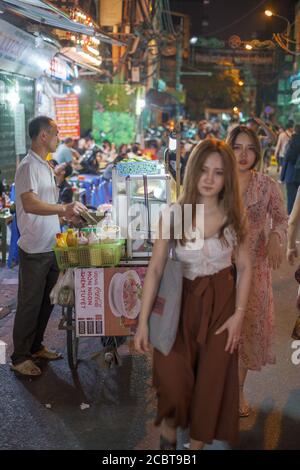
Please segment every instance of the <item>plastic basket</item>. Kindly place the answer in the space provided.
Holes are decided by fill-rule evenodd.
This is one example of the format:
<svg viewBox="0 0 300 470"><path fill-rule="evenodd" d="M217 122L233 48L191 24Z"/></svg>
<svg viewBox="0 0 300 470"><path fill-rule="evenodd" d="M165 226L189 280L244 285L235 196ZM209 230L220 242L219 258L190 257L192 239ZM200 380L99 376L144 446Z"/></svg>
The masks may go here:
<svg viewBox="0 0 300 470"><path fill-rule="evenodd" d="M118 240L112 243L106 243L84 246L61 248L53 247L59 269L63 270L74 267L96 267L115 266L119 264L122 254L122 249L124 244L124 240Z"/></svg>

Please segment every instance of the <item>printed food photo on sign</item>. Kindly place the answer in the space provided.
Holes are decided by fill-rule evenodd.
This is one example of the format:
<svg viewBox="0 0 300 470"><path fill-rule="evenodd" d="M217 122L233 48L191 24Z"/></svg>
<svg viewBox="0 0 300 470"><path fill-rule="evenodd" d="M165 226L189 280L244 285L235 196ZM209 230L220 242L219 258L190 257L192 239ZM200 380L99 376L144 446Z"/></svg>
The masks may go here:
<svg viewBox="0 0 300 470"><path fill-rule="evenodd" d="M129 269L123 268L115 269L106 269L105 276L105 283L108 288L106 291L108 294L106 298L108 302L107 314L105 319L106 327L106 334L133 334L136 328L141 307L142 287L145 275L146 268L141 268Z"/></svg>

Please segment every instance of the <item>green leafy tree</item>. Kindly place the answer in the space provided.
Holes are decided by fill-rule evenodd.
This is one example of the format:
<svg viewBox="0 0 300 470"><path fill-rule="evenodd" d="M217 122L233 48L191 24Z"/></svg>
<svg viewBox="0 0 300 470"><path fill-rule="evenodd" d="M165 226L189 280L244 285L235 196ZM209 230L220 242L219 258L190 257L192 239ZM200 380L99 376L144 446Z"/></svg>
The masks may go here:
<svg viewBox="0 0 300 470"><path fill-rule="evenodd" d="M118 146L124 143L127 144L133 142L135 138L135 132L136 120L135 116L128 113L120 112L100 112L96 110L93 113L93 136L96 142L99 143L106 139L114 143Z"/></svg>
<svg viewBox="0 0 300 470"><path fill-rule="evenodd" d="M229 68L225 68L222 72L214 74L210 77L204 76L193 76L184 78L184 88L186 89L187 97L187 108L192 118L199 119L204 114L205 108L210 108L229 109L235 106L241 107L243 102L243 87L238 85L239 79L239 73L237 69Z"/></svg>

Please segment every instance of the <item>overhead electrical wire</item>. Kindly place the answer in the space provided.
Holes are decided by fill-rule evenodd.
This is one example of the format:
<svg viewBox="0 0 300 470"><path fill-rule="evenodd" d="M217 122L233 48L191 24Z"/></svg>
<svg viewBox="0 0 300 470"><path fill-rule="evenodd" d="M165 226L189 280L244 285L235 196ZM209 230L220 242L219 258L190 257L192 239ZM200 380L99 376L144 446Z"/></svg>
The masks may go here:
<svg viewBox="0 0 300 470"><path fill-rule="evenodd" d="M261 7L267 0L262 0L260 3L251 9L246 13L242 16L238 18L232 22L223 27L219 29L209 33L204 36L206 37L212 36L214 35L224 31L237 24L245 19L249 16L255 11Z"/></svg>

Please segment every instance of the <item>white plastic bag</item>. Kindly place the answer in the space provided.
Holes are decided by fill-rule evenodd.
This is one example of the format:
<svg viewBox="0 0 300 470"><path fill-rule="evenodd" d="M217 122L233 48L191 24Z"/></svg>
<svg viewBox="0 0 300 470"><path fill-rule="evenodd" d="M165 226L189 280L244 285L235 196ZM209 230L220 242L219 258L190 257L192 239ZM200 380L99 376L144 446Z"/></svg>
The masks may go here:
<svg viewBox="0 0 300 470"><path fill-rule="evenodd" d="M62 272L60 272L58 279L56 283L51 291L50 296L50 301L52 305L58 304L58 295L60 290L62 286L62 282L64 277L64 273Z"/></svg>
<svg viewBox="0 0 300 470"><path fill-rule="evenodd" d="M65 273L63 279L62 278L62 283L58 293L58 304L64 306L74 306L75 302L75 289L74 274L73 269L68 269Z"/></svg>
<svg viewBox="0 0 300 470"><path fill-rule="evenodd" d="M57 281L50 294L50 300L51 304L66 305L74 305L74 296L75 286L73 269L69 269L64 272L60 273Z"/></svg>

